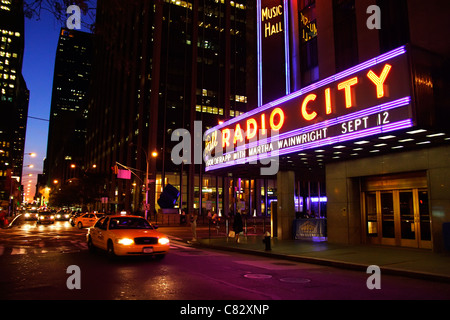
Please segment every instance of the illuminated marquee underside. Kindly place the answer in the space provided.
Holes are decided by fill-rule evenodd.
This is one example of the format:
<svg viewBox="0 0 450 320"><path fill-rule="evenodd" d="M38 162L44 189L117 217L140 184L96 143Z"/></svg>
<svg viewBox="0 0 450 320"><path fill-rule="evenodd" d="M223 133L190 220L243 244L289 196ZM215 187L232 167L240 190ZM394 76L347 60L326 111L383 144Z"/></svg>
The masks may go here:
<svg viewBox="0 0 450 320"><path fill-rule="evenodd" d="M218 138L217 145L225 148L213 155L209 154L205 158L207 171L249 163L255 163L260 160L286 155L297 152L327 146L413 127L414 125L408 60L405 46L392 51L347 70L240 116L209 130L204 134L207 141L215 134ZM269 132L271 126L277 130L272 136L260 136L258 140L250 139L250 131L265 129ZM239 134L234 136L227 136L236 129ZM260 126L255 128L257 120Z"/></svg>

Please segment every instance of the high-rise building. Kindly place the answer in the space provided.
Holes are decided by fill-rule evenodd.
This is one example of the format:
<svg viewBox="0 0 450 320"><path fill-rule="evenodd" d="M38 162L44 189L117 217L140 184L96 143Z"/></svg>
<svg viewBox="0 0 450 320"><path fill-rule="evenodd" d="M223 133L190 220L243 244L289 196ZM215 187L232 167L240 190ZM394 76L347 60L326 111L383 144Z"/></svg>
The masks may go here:
<svg viewBox="0 0 450 320"><path fill-rule="evenodd" d="M89 89L92 63L92 34L63 28L61 31L57 48L54 72L53 87L51 105L47 156L44 170L46 175L49 186L54 186L53 180L63 184L70 178L78 177L83 163L85 146L87 118L87 101L86 97Z"/></svg>
<svg viewBox="0 0 450 320"><path fill-rule="evenodd" d="M159 208L157 201L162 190L168 183L174 186L181 192L177 205L192 208L202 207L201 189L216 183L216 179L202 175L203 169L201 164L185 163L176 166L171 160L171 150L180 141L172 141L172 132L181 128L194 133L194 121L202 121L202 131L224 120L240 115L246 111L248 102L246 83L247 61L246 38L247 34L247 12L246 1L231 1L227 0L155 1L134 0L126 2L98 0L96 32L96 55L91 96L89 106L89 126L87 144L87 167L105 175L109 182L103 186L104 194L108 198L109 210L141 210L145 197L146 172L150 180L149 202L151 211ZM131 179L121 180L110 169L116 165L121 169L132 168Z"/></svg>
<svg viewBox="0 0 450 320"><path fill-rule="evenodd" d="M29 93L24 79L22 75L22 69L24 49L24 24L23 1L15 0L2 0L0 4L0 108L1 112L0 123L0 198L4 207L6 201L10 205L20 199L20 194L19 189L22 173L28 109Z"/></svg>

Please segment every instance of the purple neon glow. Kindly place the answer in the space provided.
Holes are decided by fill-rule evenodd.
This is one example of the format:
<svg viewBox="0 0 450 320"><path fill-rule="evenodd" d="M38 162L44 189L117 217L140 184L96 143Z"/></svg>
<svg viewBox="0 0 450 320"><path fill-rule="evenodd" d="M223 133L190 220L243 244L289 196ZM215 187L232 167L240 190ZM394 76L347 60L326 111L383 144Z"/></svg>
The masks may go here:
<svg viewBox="0 0 450 320"><path fill-rule="evenodd" d="M289 32L289 19L288 0L284 0L284 29L285 55L285 65L286 87L286 95L288 95L291 93L290 78L290 53Z"/></svg>
<svg viewBox="0 0 450 320"><path fill-rule="evenodd" d="M267 144L281 140L291 138L299 135L326 128L334 125L341 124L345 122L372 115L381 112L386 111L405 106L410 104L412 98L406 97L387 103L386 103L360 111L333 119L325 121L306 127L294 130L289 132L253 142L249 144L244 144L237 147L236 146L236 150L232 150L224 155L233 154L237 151L240 151ZM351 134L347 134L347 136L351 136ZM353 134L359 134L357 132Z"/></svg>
<svg viewBox="0 0 450 320"><path fill-rule="evenodd" d="M262 25L261 16L261 0L257 0L257 55L258 71L257 69L258 77L258 107L262 106L263 102L262 95L263 97L262 78L263 80L262 69L262 44L261 23Z"/></svg>
<svg viewBox="0 0 450 320"><path fill-rule="evenodd" d="M267 143L276 141L292 137L314 131L322 129L335 125L367 116L372 115L377 113L394 109L405 106L411 103L411 97L406 97L394 101L369 108L343 116L321 122L307 127L301 128L269 138L259 140L259 141L252 142L246 145L239 146L236 150L239 151L246 147L251 148L259 145L263 145Z"/></svg>
<svg viewBox="0 0 450 320"><path fill-rule="evenodd" d="M389 52L367 61L360 64L347 70L313 84L284 97L254 109L244 114L227 121L220 125L213 127L205 132L206 135L238 122L244 119L252 116L258 113L277 106L290 100L306 94L312 91L325 86L331 83L342 79L353 74L381 63L393 58L400 56L406 53L406 47L402 46ZM259 95L263 93L259 91L262 88L262 81L259 77L262 73L261 64L259 64L258 72L258 99L260 99ZM260 52L258 52L258 64L261 63L260 59ZM258 45L258 50L262 49ZM260 5L260 1L256 2ZM260 28L258 28L258 32L260 32Z"/></svg>
<svg viewBox="0 0 450 320"><path fill-rule="evenodd" d="M380 126L342 135L300 145L291 147L284 149L249 157L218 164L210 166L205 168L205 171L210 171L241 164L249 163L270 158L276 156L280 156L302 151L319 147L346 142L369 136L410 128L414 126L412 119L408 119L389 124Z"/></svg>

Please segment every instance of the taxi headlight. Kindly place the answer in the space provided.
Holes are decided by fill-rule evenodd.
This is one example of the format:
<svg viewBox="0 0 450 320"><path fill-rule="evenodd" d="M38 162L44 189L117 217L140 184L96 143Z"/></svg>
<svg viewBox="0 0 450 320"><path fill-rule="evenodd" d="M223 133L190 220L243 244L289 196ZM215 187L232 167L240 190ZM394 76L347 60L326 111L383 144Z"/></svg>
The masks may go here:
<svg viewBox="0 0 450 320"><path fill-rule="evenodd" d="M61 217L61 215L59 214L56 216L59 220Z"/></svg>
<svg viewBox="0 0 450 320"><path fill-rule="evenodd" d="M28 214L27 212L25 215L25 218L29 218L30 216L29 212Z"/></svg>
<svg viewBox="0 0 450 320"><path fill-rule="evenodd" d="M52 215L50 217L51 220L55 219L55 217L56 216Z"/></svg>
<svg viewBox="0 0 450 320"><path fill-rule="evenodd" d="M160 238L158 239L158 243L162 245L167 245L169 243L169 239L164 237L165 238Z"/></svg>
<svg viewBox="0 0 450 320"><path fill-rule="evenodd" d="M117 243L124 245L130 245L134 243L133 239L125 238L121 238L123 239L119 239L118 238Z"/></svg>

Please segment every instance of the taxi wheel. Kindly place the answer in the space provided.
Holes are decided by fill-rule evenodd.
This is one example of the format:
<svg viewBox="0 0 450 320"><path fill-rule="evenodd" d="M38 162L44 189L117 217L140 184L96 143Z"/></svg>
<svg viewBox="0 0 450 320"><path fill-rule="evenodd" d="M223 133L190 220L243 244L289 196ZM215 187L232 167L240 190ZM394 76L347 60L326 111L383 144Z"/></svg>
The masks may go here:
<svg viewBox="0 0 450 320"><path fill-rule="evenodd" d="M77 225L80 230L81 228L82 230L83 226L81 222L78 222L78 225Z"/></svg>
<svg viewBox="0 0 450 320"><path fill-rule="evenodd" d="M109 257L115 257L114 246L112 240L108 240L107 247L107 253Z"/></svg>
<svg viewBox="0 0 450 320"><path fill-rule="evenodd" d="M93 253L93 251L94 253L96 249L92 242L92 240L90 236L89 237L87 243L87 244L89 251Z"/></svg>

